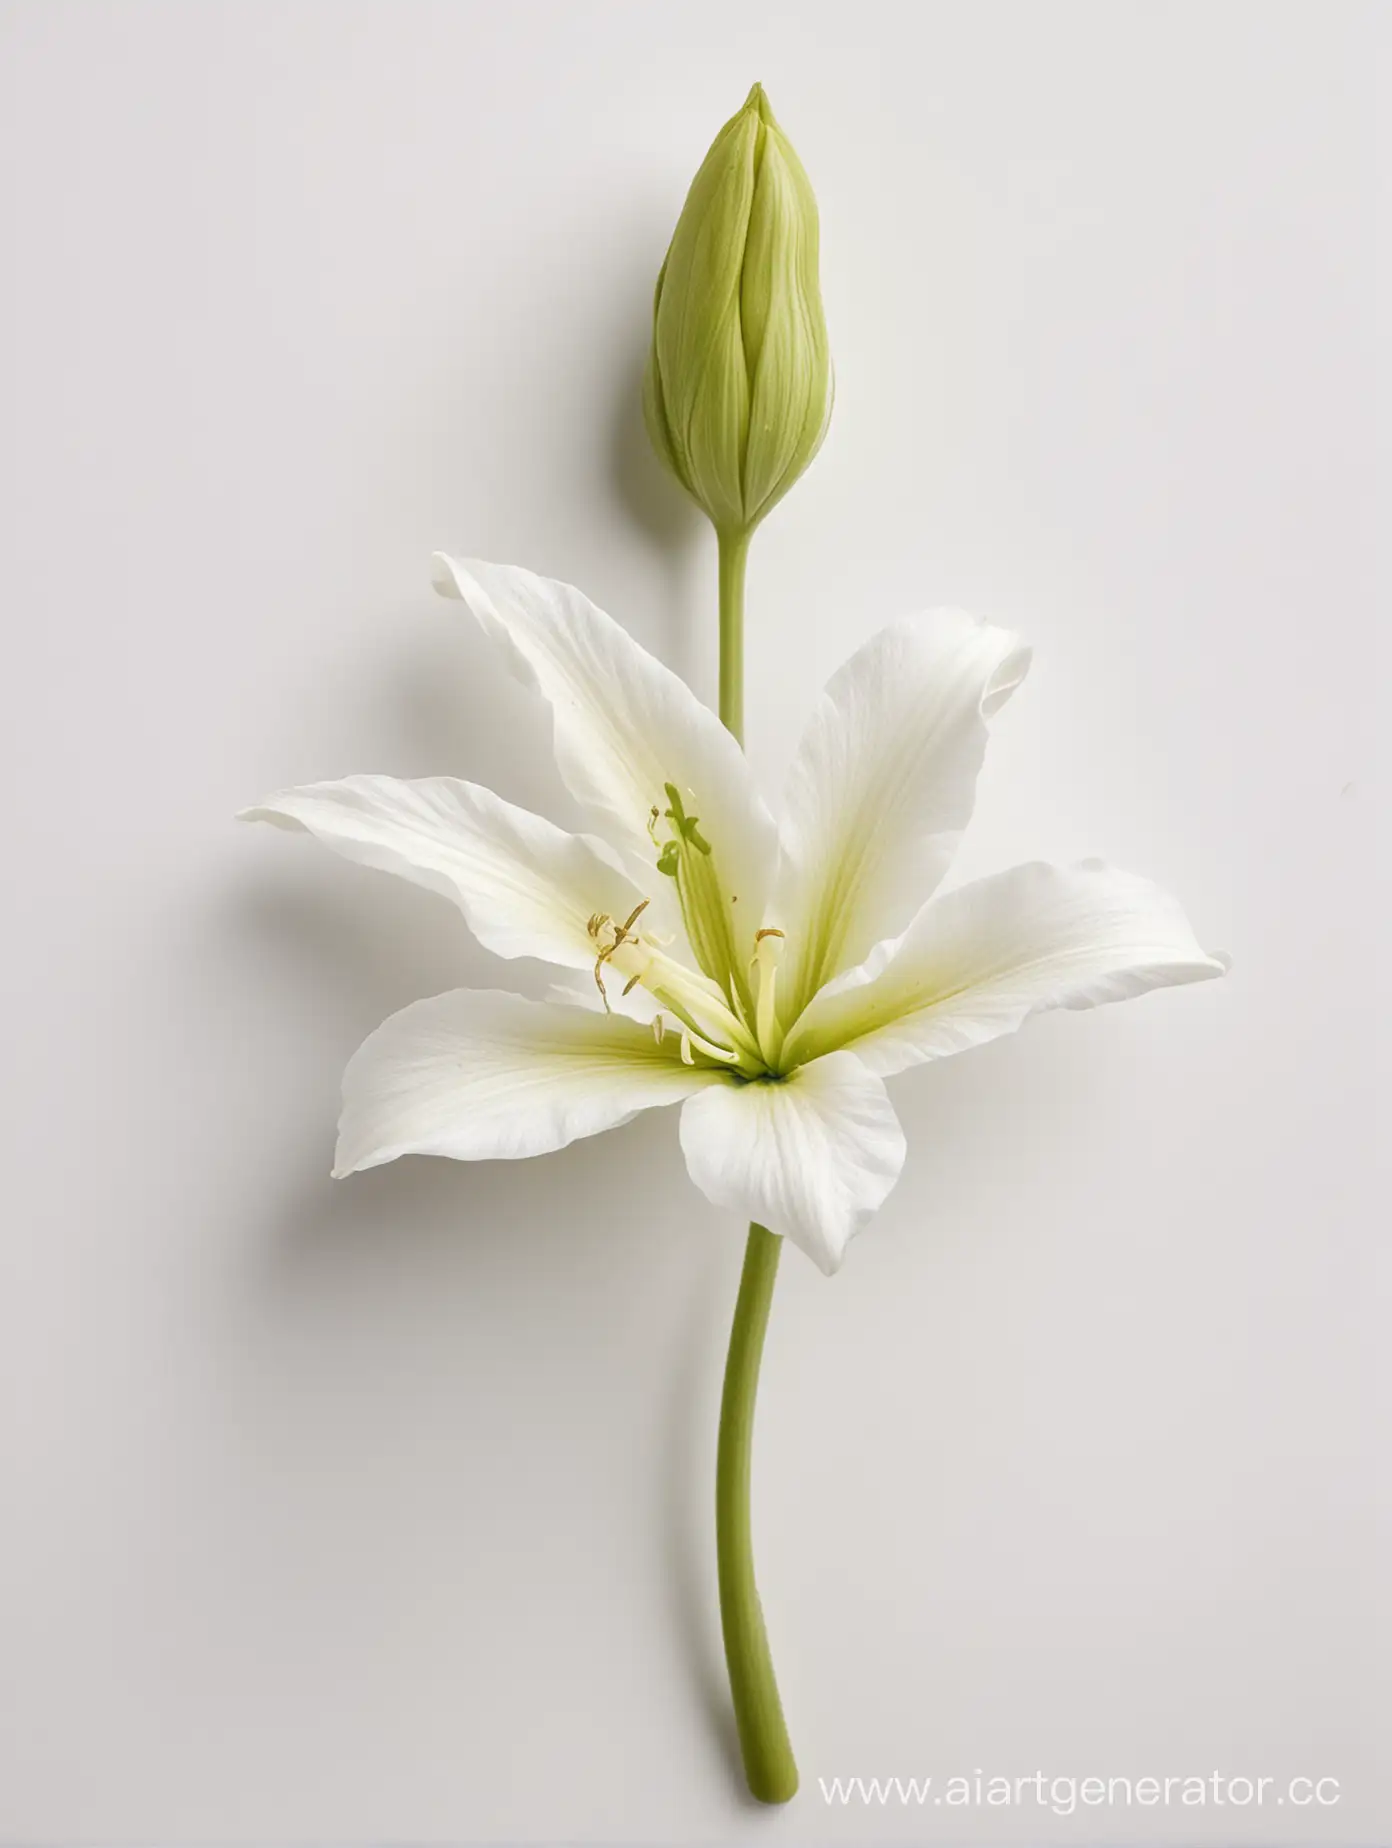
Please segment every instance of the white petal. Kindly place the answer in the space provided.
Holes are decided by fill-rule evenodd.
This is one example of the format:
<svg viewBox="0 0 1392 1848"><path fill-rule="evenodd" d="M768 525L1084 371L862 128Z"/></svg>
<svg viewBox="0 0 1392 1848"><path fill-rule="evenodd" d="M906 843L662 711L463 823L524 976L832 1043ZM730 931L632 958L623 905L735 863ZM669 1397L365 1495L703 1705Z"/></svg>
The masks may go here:
<svg viewBox="0 0 1392 1848"><path fill-rule="evenodd" d="M714 853L723 888L731 899L742 957L751 953L777 851L775 826L753 785L744 755L729 732L678 676L638 645L620 626L571 586L514 568L435 555L435 586L442 594L462 598L487 633L505 646L522 679L537 688L552 708L555 752L562 777L605 838L645 870L647 894L658 899L667 880L654 871L657 854L648 831L651 811L667 807L666 783L674 783Z"/></svg>
<svg viewBox="0 0 1392 1848"><path fill-rule="evenodd" d="M383 776L359 776L280 792L243 816L304 829L348 859L394 873L457 901L479 942L504 957L532 956L577 969L593 965L596 951L586 929L589 918L597 912L624 919L640 899L603 843L567 832L476 785L446 777L406 781Z"/></svg>
<svg viewBox="0 0 1392 1848"><path fill-rule="evenodd" d="M882 1203L898 1178L906 1152L903 1132L881 1081L850 1054L835 1053L799 1068L784 1080L713 1086L684 1105L680 1138L692 1179L712 1201L791 1239L829 1275L840 1266L847 1244Z"/></svg>
<svg viewBox="0 0 1392 1848"><path fill-rule="evenodd" d="M944 875L972 810L976 780L984 755L988 720L1024 677L1030 656L1013 635L949 608L893 622L850 658L828 683L790 771L781 830L785 858L768 918L790 936L784 995L793 1012L839 972L861 962L877 942L901 933Z"/></svg>
<svg viewBox="0 0 1392 1848"><path fill-rule="evenodd" d="M605 981L605 992L608 1002L608 1011L644 1023L651 1030L658 1017L663 1014L663 1003L641 984L624 992L626 985L610 976ZM606 1012L605 1005L594 980L592 967L585 975L576 974L559 978L546 986L541 997L549 1003L561 1006L578 1006L592 1012Z"/></svg>
<svg viewBox="0 0 1392 1848"><path fill-rule="evenodd" d="M898 944L884 945L861 969L850 972L816 997L788 1037L784 1059L813 1058L847 1044L875 1071L885 1076L1015 1031L1030 1014L1054 1007L1082 1008L1135 996L1157 987L1221 976L1228 962L1201 949L1178 902L1152 883L1093 860L1067 867L1034 862L965 886L927 905Z"/></svg>
<svg viewBox="0 0 1392 1848"><path fill-rule="evenodd" d="M727 1082L723 1074L684 1067L675 1045L657 1046L651 1029L627 1019L531 1001L499 991L458 990L412 1004L390 1018L366 1040L346 1068L334 1174L339 1177L416 1152L464 1160L521 1158L556 1150L575 1140L624 1124L642 1110L679 1101L708 1084Z"/></svg>

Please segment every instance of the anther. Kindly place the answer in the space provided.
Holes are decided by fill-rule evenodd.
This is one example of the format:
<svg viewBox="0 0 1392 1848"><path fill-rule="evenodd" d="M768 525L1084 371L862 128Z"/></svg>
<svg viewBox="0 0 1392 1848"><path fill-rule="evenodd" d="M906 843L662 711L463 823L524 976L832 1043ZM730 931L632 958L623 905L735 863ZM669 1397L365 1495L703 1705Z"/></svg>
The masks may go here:
<svg viewBox="0 0 1392 1848"><path fill-rule="evenodd" d="M646 896L634 908L623 925L619 928L617 942L621 942L625 940L637 919L649 905L650 901Z"/></svg>
<svg viewBox="0 0 1392 1848"><path fill-rule="evenodd" d="M599 947L594 966L594 979L607 1013L612 1011L602 977L603 967L625 943L639 941L632 929L650 901L645 897L636 905L623 923L618 925L608 914L595 913L588 919L587 930L591 938ZM626 997L640 981L643 971L639 970L629 979L622 992ZM609 942L601 941L606 929L612 933Z"/></svg>

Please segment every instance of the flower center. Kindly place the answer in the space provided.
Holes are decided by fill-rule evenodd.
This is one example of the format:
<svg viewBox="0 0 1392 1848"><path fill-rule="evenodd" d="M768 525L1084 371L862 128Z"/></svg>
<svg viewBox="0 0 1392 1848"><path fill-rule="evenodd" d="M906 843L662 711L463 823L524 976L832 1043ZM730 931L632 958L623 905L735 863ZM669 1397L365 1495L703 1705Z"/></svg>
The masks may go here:
<svg viewBox="0 0 1392 1848"><path fill-rule="evenodd" d="M753 957L747 963L737 950L731 912L735 898L727 895L718 874L715 853L675 784L667 783L667 809L652 806L648 830L657 851L656 870L674 881L687 936L700 973L665 953L666 940L644 931L639 924L651 901L644 897L622 921L600 912L588 919L588 933L595 946L594 979L606 1010L611 1010L610 983L619 980L625 997L640 985L660 1003L653 1025L659 1045L670 1027L679 1033L684 1061L715 1061L744 1079L776 1076L785 1033L777 1014L777 976L784 949L784 932L772 927L756 933Z"/></svg>
<svg viewBox="0 0 1392 1848"><path fill-rule="evenodd" d="M757 1044L740 1017L730 1008L717 985L666 955L660 944L636 929L637 921L650 901L644 899L622 923L603 913L590 917L587 930L596 947L594 978L607 1012L612 1010L606 982L607 970L622 979L625 997L640 984L658 1000L662 1009L654 1019L654 1034L660 1044L668 1028L667 1014L681 1037L682 1058L692 1064L696 1055L751 1073L762 1068Z"/></svg>

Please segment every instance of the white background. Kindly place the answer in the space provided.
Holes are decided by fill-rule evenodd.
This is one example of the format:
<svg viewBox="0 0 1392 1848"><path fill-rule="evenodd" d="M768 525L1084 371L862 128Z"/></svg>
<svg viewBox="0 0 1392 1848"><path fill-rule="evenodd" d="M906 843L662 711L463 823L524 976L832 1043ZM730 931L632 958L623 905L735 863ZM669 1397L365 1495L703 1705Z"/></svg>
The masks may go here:
<svg viewBox="0 0 1392 1848"><path fill-rule="evenodd" d="M1374 1521L1387 1441L1377 1417L1373 966L1387 955L1373 893L1375 645L1373 46L1389 12L1348 5L972 5L34 4L2 12L5 860L0 1626L0 1837L169 1843L591 1837L657 1841L1385 1840L1392 1818ZM750 1809L733 1773L714 1600L710 1507L716 1398L743 1237L686 1183L669 1114L530 1165L405 1162L340 1185L327 1180L341 1064L387 1011L458 982L532 979L490 962L443 902L231 817L273 787L353 771L458 772L565 817L538 713L426 574L437 544L572 578L709 696L714 667L713 544L647 453L636 402L652 281L691 173L758 76L818 187L838 404L823 457L755 542L750 589L750 751L776 779L820 682L885 618L950 599L1026 633L1037 669L1000 722L962 872L1097 850L1176 889L1205 942L1236 954L1232 979L1085 1016L1058 1016L894 1087L912 1147L902 1183L835 1281L787 1254L760 1399L755 1526L765 1602L805 1789L789 1812ZM819 1777L973 1773L1331 1775L1344 1795L1327 1810L831 1810Z"/></svg>

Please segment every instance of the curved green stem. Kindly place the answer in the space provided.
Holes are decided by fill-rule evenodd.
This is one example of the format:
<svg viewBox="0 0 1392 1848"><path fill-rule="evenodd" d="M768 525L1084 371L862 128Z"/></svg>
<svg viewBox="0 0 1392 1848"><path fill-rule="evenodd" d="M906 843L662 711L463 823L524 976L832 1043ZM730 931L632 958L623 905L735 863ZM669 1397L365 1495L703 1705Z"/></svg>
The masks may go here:
<svg viewBox="0 0 1392 1848"><path fill-rule="evenodd" d="M743 1763L750 1791L760 1802L787 1802L798 1790L798 1775L779 1698L753 1567L750 1512L750 1484L753 1426L759 1369L782 1240L759 1225L751 1223L727 1359L719 1428L716 1506L717 1556L723 1637Z"/></svg>
<svg viewBox="0 0 1392 1848"><path fill-rule="evenodd" d="M751 1223L734 1315L723 1386L717 1451L716 1494L717 1562L723 1638L741 1752L750 1792L763 1803L782 1803L791 1799L798 1789L798 1774L783 1715L754 1574L751 1534L750 1491L753 1426L760 1365L782 1240L757 1223ZM749 535L719 537L720 655L720 717L730 731L743 741L743 629L744 583Z"/></svg>

